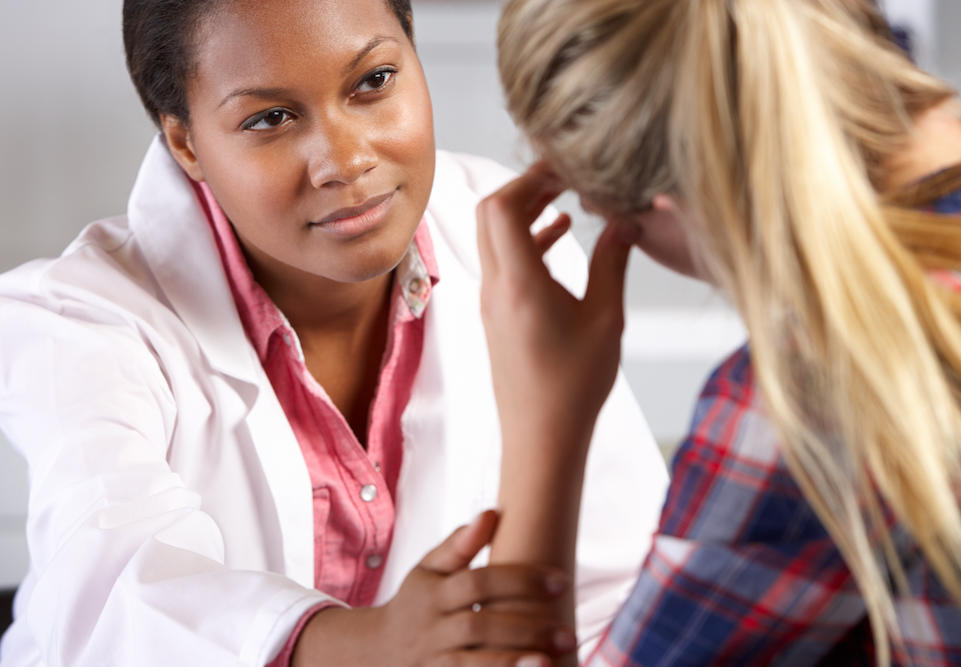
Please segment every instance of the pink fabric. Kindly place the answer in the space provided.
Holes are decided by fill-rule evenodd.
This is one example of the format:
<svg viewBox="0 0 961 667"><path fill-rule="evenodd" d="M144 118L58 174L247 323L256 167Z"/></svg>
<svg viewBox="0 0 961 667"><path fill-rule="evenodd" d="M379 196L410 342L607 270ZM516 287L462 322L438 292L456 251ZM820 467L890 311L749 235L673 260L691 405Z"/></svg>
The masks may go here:
<svg viewBox="0 0 961 667"><path fill-rule="evenodd" d="M402 460L401 417L409 399L413 381L419 366L423 343L423 313L439 275L427 226L420 224L409 252L395 271L388 340L369 420L366 451L351 429L347 421L306 368L296 333L252 275L230 224L206 184L197 184L198 194L210 221L241 321L257 353L301 447L313 487L314 507L315 588L352 606L370 606L377 592L391 541L395 515L393 498ZM271 667L288 666L297 637L311 615L330 605L320 605L307 613Z"/></svg>

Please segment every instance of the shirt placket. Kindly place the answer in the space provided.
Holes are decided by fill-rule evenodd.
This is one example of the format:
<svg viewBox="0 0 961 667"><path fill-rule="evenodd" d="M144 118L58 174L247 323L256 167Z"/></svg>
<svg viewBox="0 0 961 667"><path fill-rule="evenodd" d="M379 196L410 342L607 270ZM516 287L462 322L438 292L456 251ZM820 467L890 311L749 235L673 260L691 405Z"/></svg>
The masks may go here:
<svg viewBox="0 0 961 667"><path fill-rule="evenodd" d="M390 541L394 517L394 504L379 466L363 447L346 420L308 370L298 338L292 327L285 323L280 332L283 340L289 350L289 361L310 406L322 437L315 439L311 454L315 462L309 466L314 494L314 515L328 510L320 505L329 504L329 521L339 528L349 524L351 529L339 531L338 539L352 546L349 563L344 560L336 564L323 562L328 555L323 552L314 553L321 579L315 583L322 590L338 590L345 602L355 606L369 605L376 594ZM350 516L337 516L346 509ZM348 588L343 587L346 581L351 582Z"/></svg>

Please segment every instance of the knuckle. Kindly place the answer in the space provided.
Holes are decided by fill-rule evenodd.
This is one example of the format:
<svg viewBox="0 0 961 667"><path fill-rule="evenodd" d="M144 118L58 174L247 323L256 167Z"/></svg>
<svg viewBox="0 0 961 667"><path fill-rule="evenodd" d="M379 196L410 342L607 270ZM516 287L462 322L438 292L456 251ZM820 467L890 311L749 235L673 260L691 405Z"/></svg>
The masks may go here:
<svg viewBox="0 0 961 667"><path fill-rule="evenodd" d="M496 194L489 197L485 201L485 214L491 219L501 219L507 217L510 212L510 208L506 203L503 198Z"/></svg>
<svg viewBox="0 0 961 667"><path fill-rule="evenodd" d="M456 631L462 642L472 643L476 642L478 638L482 636L485 625L484 613L476 613L472 611L458 613L456 621Z"/></svg>
<svg viewBox="0 0 961 667"><path fill-rule="evenodd" d="M470 601L482 601L486 596L489 587L488 583L489 577L487 570L482 569L469 571L468 576L464 577L463 588L463 593Z"/></svg>
<svg viewBox="0 0 961 667"><path fill-rule="evenodd" d="M499 300L508 311L514 313L518 313L522 311L526 311L531 299L528 283L519 279L504 286L499 295Z"/></svg>
<svg viewBox="0 0 961 667"><path fill-rule="evenodd" d="M501 206L496 194L493 194L483 199L478 203L477 208L478 219L486 221L498 215L501 211Z"/></svg>

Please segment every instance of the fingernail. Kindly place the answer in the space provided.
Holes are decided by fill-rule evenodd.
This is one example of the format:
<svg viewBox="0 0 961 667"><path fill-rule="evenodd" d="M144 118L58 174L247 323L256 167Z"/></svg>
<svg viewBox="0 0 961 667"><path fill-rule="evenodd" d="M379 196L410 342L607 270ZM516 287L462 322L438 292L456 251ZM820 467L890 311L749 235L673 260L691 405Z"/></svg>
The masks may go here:
<svg viewBox="0 0 961 667"><path fill-rule="evenodd" d="M524 656L515 663L517 667L543 667L547 664L544 658L540 656Z"/></svg>
<svg viewBox="0 0 961 667"><path fill-rule="evenodd" d="M545 588L550 594L559 595L565 592L568 588L568 580L566 576L558 573L552 573L547 575L545 582Z"/></svg>
<svg viewBox="0 0 961 667"><path fill-rule="evenodd" d="M572 631L566 628L561 628L556 630L553 637L553 644L556 649L562 651L570 651L576 648L576 638Z"/></svg>

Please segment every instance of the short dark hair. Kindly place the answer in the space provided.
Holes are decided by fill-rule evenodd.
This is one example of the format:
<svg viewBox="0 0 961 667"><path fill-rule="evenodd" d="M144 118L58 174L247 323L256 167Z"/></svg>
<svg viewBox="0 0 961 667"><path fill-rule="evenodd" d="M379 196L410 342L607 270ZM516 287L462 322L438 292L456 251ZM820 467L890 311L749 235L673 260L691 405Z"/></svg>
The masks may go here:
<svg viewBox="0 0 961 667"><path fill-rule="evenodd" d="M159 127L161 115L169 114L186 122L190 119L186 97L186 83L194 64L194 42L196 31L201 21L229 0L123 0L123 36L128 70L137 91L150 117ZM408 38L413 39L411 0L385 0L396 16Z"/></svg>

